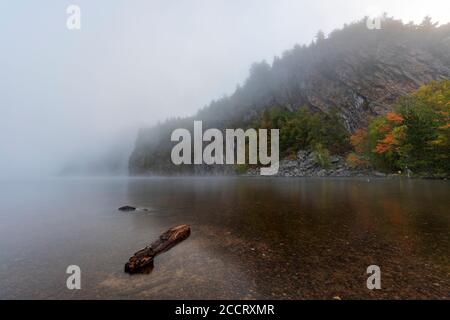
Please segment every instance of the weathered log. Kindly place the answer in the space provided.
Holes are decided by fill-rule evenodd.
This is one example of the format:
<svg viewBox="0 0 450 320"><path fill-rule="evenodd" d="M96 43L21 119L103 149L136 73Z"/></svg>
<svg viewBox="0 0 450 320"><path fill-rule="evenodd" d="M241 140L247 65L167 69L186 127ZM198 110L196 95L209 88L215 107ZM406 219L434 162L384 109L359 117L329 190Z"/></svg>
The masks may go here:
<svg viewBox="0 0 450 320"><path fill-rule="evenodd" d="M190 227L187 225L181 225L170 229L161 235L158 240L154 242L149 246L136 252L129 260L125 265L125 272L130 273L130 274L143 272L150 267L153 267L153 261L156 256L164 252L169 250L177 244L189 237L190 233Z"/></svg>

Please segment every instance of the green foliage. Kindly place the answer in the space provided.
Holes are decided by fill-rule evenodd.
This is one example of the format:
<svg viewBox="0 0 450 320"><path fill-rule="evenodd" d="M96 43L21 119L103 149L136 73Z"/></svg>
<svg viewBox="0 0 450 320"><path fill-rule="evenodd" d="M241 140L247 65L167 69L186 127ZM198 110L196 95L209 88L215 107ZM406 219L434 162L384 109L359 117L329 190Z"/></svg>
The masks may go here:
<svg viewBox="0 0 450 320"><path fill-rule="evenodd" d="M419 173L450 174L450 79L439 82L434 82L422 87L412 94L398 99L393 112L376 118L371 121L366 132L358 131L350 138L356 154L349 159L354 160L364 158L369 159L373 166L388 171L410 169Z"/></svg>
<svg viewBox="0 0 450 320"><path fill-rule="evenodd" d="M313 150L313 154L316 161L321 167L327 169L331 167L331 162L330 153L328 149L324 148L322 144L319 143L314 146Z"/></svg>
<svg viewBox="0 0 450 320"><path fill-rule="evenodd" d="M245 164L236 164L234 167L234 169L236 173L236 174L241 175L247 173L248 169L249 169L249 165Z"/></svg>
<svg viewBox="0 0 450 320"><path fill-rule="evenodd" d="M318 153L325 155L325 150L329 155L329 152L336 153L343 153L349 149L349 135L336 111L331 112L327 114L320 112L313 112L301 107L298 111L292 112L284 108L277 108L266 109L257 121L253 125L258 128L273 129L280 129L280 153L284 156L289 156L296 153L299 149L309 149L313 150L318 147Z"/></svg>
<svg viewBox="0 0 450 320"><path fill-rule="evenodd" d="M400 100L398 108L404 119L404 123L406 130L402 151L404 155L402 159L403 163L422 171L433 171L450 172L450 110L450 80L435 82L421 88L410 97Z"/></svg>

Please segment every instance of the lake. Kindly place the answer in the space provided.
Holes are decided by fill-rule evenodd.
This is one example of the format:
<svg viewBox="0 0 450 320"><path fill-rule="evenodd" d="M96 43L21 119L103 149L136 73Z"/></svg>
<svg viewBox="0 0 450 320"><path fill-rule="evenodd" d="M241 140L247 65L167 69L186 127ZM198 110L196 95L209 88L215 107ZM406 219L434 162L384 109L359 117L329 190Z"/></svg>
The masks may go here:
<svg viewBox="0 0 450 320"><path fill-rule="evenodd" d="M342 299L429 298L450 299L450 183L446 181L391 179L331 179L240 177L234 178L81 178L26 181L3 181L0 188L0 299L218 299ZM178 224L190 224L192 232L190 237L169 251L157 257L151 274L131 275L123 273L124 265L132 254L157 239L161 233ZM68 290L66 286L66 267L77 264L81 269L81 290ZM368 290L366 268L377 264L381 269L381 290ZM125 205L147 207L151 211L121 212L116 209Z"/></svg>

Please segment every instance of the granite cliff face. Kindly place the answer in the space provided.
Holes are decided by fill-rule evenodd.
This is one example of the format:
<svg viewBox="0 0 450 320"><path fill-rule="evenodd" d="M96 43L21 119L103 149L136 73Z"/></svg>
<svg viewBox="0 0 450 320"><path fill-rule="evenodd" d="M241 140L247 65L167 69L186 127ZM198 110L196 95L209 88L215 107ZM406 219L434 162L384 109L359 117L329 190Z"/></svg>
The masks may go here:
<svg viewBox="0 0 450 320"><path fill-rule="evenodd" d="M387 17L383 22L381 30L369 30L363 20L332 32L327 39L320 38L309 46L297 46L283 54L281 58L276 57L271 65L265 62L255 64L251 67L248 79L231 96L213 102L193 117L168 121L156 127L141 130L137 139L135 148L130 158L129 167L131 174L170 174L225 173L233 171L222 167L185 166L175 167L170 160L170 151L174 144L170 140L170 134L174 128L183 128L192 129L193 120L203 120L204 127L227 128L242 128L247 126L265 109L276 106L281 106L291 111L304 107L314 111L326 113L333 109L337 110L349 132L366 125L369 118L387 112L398 97L407 94L430 81L450 78L450 25L436 26L427 21L420 25L405 24Z"/></svg>
<svg viewBox="0 0 450 320"><path fill-rule="evenodd" d="M308 150L299 150L296 155L295 159L289 159L281 160L279 164L279 172L274 176L281 177L387 177L388 175L374 170L364 169L352 169L346 162L345 158L338 155L334 155L330 157L330 166L324 167L318 162L314 153ZM259 168L251 168L246 172L245 176L260 176Z"/></svg>
<svg viewBox="0 0 450 320"><path fill-rule="evenodd" d="M399 96L407 94L424 84L434 80L449 78L450 66L449 62L450 54L449 40L438 43L435 49L447 46L447 50L433 52L432 48L416 46L411 43L379 43L356 51L344 52L328 60L324 58L323 62L317 64L315 70L308 75L303 91L304 99L303 104L307 105L325 112L332 106L338 106L349 130L353 130L361 126L370 115L376 115L384 113L389 110L392 104Z"/></svg>

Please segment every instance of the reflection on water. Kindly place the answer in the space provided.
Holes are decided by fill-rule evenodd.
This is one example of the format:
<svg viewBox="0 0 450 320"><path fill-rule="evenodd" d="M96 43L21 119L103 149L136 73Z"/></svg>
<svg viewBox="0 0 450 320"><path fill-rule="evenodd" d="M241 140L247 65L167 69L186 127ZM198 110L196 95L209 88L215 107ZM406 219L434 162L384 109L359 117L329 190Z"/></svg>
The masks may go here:
<svg viewBox="0 0 450 320"><path fill-rule="evenodd" d="M150 179L79 179L38 182L7 182L1 186L0 237L0 298L136 298L140 299L265 298L286 299L331 298L338 296L343 299L364 298L450 298L450 183L443 181L341 179L249 178L154 178ZM189 238L168 252L157 257L151 274L129 276L123 272L124 264L133 253L151 242L170 227L183 223L191 225L192 233ZM66 267L72 264L80 265L82 272L82 291L70 291L65 288ZM371 292L366 287L366 268L373 264L380 265L382 272L382 290ZM120 212L116 209L125 204L149 208L149 212Z"/></svg>

